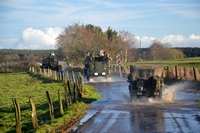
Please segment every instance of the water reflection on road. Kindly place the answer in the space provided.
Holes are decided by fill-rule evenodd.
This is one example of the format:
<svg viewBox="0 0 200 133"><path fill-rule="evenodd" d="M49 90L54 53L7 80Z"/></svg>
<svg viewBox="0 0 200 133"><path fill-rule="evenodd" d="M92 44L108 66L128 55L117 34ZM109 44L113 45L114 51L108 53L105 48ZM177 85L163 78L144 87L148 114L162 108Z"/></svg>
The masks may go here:
<svg viewBox="0 0 200 133"><path fill-rule="evenodd" d="M103 97L101 100L96 101L91 104L91 110L88 111L88 115L81 121L81 126L74 132L89 133L122 133L145 132L200 132L200 125L199 127L200 122L195 119L196 115L200 115L200 108L190 99L190 103L184 102L187 100L179 99L178 98L178 102L169 103L162 101L158 101L151 99L146 98L135 101L130 101L128 90L128 82L111 82L89 83L93 86L96 87ZM182 91L179 95L183 95Z"/></svg>

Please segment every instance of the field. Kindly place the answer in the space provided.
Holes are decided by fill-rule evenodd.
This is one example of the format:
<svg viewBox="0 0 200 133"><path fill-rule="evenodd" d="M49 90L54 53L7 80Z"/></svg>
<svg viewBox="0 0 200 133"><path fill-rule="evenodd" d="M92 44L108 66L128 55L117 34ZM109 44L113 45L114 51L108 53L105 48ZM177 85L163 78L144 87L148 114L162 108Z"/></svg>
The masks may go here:
<svg viewBox="0 0 200 133"><path fill-rule="evenodd" d="M83 102L91 102L95 100L100 98L101 96L95 93L96 89L90 86L84 85L84 91L83 98L67 109L64 107L65 116L61 117L58 110L58 89L61 93L62 99L64 102L64 89L63 82L52 82L52 80L35 74L29 73L11 73L7 74L0 74L0 128L0 132L11 132L15 131L15 113L14 106L11 99L16 98L20 105L21 113L21 117L22 127L24 131L34 132L31 122L31 109L29 101L29 97L32 97L36 106L37 110L38 121L42 128L48 128L44 130L51 130L49 126L43 126L46 125L50 125L53 123L53 127L57 127L61 125L66 121L70 120L71 117L79 117L77 116L83 114L82 110L86 110L89 106ZM54 122L49 122L49 111L48 113L49 107L47 101L46 91L48 91L51 97L54 106L55 112L55 117L58 118ZM43 125L43 123L47 123ZM57 114L56 112L57 109ZM43 129L38 129L41 130Z"/></svg>
<svg viewBox="0 0 200 133"><path fill-rule="evenodd" d="M200 69L200 57L197 57L193 58L186 58L180 59L164 60L148 61L138 62L134 62L122 64L125 66L132 65L148 65L146 66L151 65L160 65L165 67L166 66L172 66L187 67L195 67Z"/></svg>

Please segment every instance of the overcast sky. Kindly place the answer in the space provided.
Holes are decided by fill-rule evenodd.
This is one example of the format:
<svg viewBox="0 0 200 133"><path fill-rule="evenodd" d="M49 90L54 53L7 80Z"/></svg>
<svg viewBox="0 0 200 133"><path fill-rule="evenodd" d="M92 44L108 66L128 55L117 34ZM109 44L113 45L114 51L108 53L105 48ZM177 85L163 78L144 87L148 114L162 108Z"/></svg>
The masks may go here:
<svg viewBox="0 0 200 133"><path fill-rule="evenodd" d="M86 24L92 24L96 26L99 26L103 29L107 29L109 26L117 31L121 31L124 30L129 32L136 36L141 43L141 47L149 47L154 39L159 40L164 43L170 43L174 47L200 47L200 0L0 0L0 49L4 48L25 49L51 49L55 48L55 39L62 31L66 27L74 22L78 22Z"/></svg>

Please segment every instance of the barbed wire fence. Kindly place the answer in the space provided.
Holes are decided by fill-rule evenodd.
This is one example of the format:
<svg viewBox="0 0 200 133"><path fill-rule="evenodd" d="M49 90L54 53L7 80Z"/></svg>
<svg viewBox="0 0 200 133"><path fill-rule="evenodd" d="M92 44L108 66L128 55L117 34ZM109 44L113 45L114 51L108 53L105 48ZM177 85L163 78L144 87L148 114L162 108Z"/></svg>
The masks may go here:
<svg viewBox="0 0 200 133"><path fill-rule="evenodd" d="M58 82L63 82L64 84L63 88L59 89L56 93L50 93L47 91L43 93L46 93L46 101L48 102L44 102L40 104L38 104L37 99L41 99L38 97L34 97L30 96L27 100L28 101L19 101L18 98L12 98L12 103L14 104L8 104L1 106L0 105L0 109L7 108L11 108L9 109L13 111L13 113L11 112L8 116L0 118L0 123L2 127L3 125L5 132L7 129L7 127L15 127L16 133L22 133L23 131L30 130L31 126L33 131L39 127L39 125L41 125L49 122L55 119L64 115L64 108L66 109L65 110L74 103L80 98L82 97L83 87L83 81L81 73L75 73L72 71L65 71L67 72L61 71L53 71L49 69L40 69L32 67L30 69L30 73L33 74L38 74L50 79L53 81ZM10 119L14 120L12 121L14 122L10 122ZM13 108L14 105L14 110ZM26 117L29 116L31 117ZM29 129L24 129L27 128Z"/></svg>

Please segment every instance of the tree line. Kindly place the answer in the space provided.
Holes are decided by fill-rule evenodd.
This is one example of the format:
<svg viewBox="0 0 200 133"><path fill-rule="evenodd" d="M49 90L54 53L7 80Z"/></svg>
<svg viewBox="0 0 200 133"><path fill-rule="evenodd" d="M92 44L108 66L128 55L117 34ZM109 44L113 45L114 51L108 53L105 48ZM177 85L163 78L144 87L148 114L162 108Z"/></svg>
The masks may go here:
<svg viewBox="0 0 200 133"><path fill-rule="evenodd" d="M200 57L200 47L182 47L184 48L180 47L175 48L178 49L182 51L183 51L184 55L186 58L193 57Z"/></svg>
<svg viewBox="0 0 200 133"><path fill-rule="evenodd" d="M57 54L58 53L56 49L42 50L36 50L22 49L0 49L0 55L17 55L21 58L24 56L31 56L29 55L36 56L47 57L49 54L53 52Z"/></svg>
<svg viewBox="0 0 200 133"><path fill-rule="evenodd" d="M158 42L152 44L151 47L147 48L134 48L130 49L130 51L132 54L131 58L130 56L128 60L128 61L147 60L160 59L175 58L179 58L183 56L186 58L193 57L200 57L200 48L196 47L197 48L187 47L167 48L168 50L166 50L166 47L164 47L162 43ZM41 62L43 58L44 58L48 57L50 53L54 52L60 59L61 61L64 57L63 58L61 54L59 54L57 49L47 50L29 50L23 49L25 50L13 49L0 49L0 62L19 61L36 61ZM170 54L169 49L171 49L173 52L173 49L179 50L178 54ZM165 49L166 54L165 52L164 54L161 48ZM161 51L159 52L153 52L155 51ZM181 52L182 50L183 54L182 56ZM171 57L168 56L172 55L171 56Z"/></svg>
<svg viewBox="0 0 200 133"><path fill-rule="evenodd" d="M1 62L18 61L31 61L29 62L34 61L41 62L43 58L45 58L49 56L50 54L54 52L57 55L59 55L57 49L43 50L34 50L22 49L24 50L20 49L0 49L0 64ZM59 58L63 58L61 57L59 56Z"/></svg>

